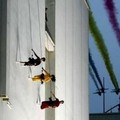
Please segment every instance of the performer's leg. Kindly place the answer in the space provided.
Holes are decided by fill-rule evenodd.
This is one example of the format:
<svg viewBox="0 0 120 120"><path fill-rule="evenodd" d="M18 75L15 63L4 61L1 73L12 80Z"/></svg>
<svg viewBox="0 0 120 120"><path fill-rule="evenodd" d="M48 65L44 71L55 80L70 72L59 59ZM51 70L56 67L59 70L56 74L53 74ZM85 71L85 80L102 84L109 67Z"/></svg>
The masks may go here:
<svg viewBox="0 0 120 120"><path fill-rule="evenodd" d="M38 77L34 77L33 76L32 81L40 81L40 78Z"/></svg>

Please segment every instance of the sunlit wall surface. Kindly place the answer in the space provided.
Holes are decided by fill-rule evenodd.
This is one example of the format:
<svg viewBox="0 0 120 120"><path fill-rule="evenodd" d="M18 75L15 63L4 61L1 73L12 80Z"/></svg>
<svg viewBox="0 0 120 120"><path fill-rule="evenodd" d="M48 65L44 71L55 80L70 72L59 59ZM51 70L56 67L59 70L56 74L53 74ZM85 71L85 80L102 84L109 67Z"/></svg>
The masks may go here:
<svg viewBox="0 0 120 120"><path fill-rule="evenodd" d="M88 68L88 10L84 2L84 0L56 0L56 48L56 54L55 58L56 62L56 79L57 77L56 86L56 94L59 99L63 99L65 101L64 105L61 105L57 110L56 108L55 120L88 120Z"/></svg>
<svg viewBox="0 0 120 120"><path fill-rule="evenodd" d="M44 85L42 86L41 87L39 82L33 82L27 78L31 76L31 75L40 74L41 70L41 66L34 67L28 68L30 67L23 67L23 65L19 63L15 63L18 61L27 61L29 56L33 53L31 52L32 47L35 51L40 57L45 55L45 49L44 45L45 41L44 42L45 34L45 19L44 15L45 11L45 1L43 0L7 0L7 4L5 0L0 0L2 1L0 5L2 6L2 5L6 4L7 8L7 12L6 12L2 10L2 16L6 16L7 18L7 22L3 24L4 27L7 23L7 30L6 32L4 28L4 34L2 31L3 37L6 33L6 43L7 47L6 48L6 53L3 55L6 55L6 62L7 60L6 67L7 71L6 72L6 94L9 98L11 105L12 110L8 108L7 102L3 102L1 98L0 101L0 120L45 120L44 109L43 112L40 108L40 103L38 102L39 94L41 95L41 100L45 100L45 94L44 96L45 90ZM5 77L4 75L3 78Z"/></svg>
<svg viewBox="0 0 120 120"><path fill-rule="evenodd" d="M49 60L47 59L47 66L44 62L41 66L33 67L23 67L23 65L16 62L21 61L27 61L29 56L32 54L31 49L33 48L40 57L45 55L45 0L1 0L0 5L6 4L7 12L2 10L2 15L6 17L7 22L2 19L3 23L8 27L3 27L5 31L1 35L6 36L5 40L6 40L5 48L2 46L5 50L4 58L6 59L6 74L6 87L5 92L9 99L11 109L8 107L7 102L0 100L0 120L46 120L62 120L88 120L88 11L86 6L83 0L57 0L49 4L50 8L55 8L55 28L52 32L55 30L55 33L51 33L55 44L55 51L51 54L50 52L50 61L52 61L51 67L51 72L55 73L56 78L55 89L55 93L57 98L65 100L65 103L50 113L47 111L45 116L45 110L40 110L40 101L47 99L45 95L45 89L45 85L42 85L38 82L33 82L28 78L37 74L40 74L42 65L48 67ZM47 50L46 57L47 57L48 52ZM51 13L52 9L48 12ZM48 26L52 29L51 25ZM1 64L2 67L5 64Z"/></svg>

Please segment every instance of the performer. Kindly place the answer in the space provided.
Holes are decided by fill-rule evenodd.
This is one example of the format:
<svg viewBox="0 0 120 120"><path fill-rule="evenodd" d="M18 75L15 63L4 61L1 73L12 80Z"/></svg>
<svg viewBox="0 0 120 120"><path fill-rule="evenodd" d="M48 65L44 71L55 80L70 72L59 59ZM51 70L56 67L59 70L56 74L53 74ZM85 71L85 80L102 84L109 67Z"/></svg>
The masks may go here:
<svg viewBox="0 0 120 120"><path fill-rule="evenodd" d="M41 64L42 61L45 62L45 57L40 58L35 52L32 48L32 50L33 52L36 57L36 58L37 59L33 58L33 54L32 56L28 58L30 60L26 62L21 62L20 60L20 63L24 63L24 66L36 66L40 64Z"/></svg>
<svg viewBox="0 0 120 120"><path fill-rule="evenodd" d="M52 99L50 96L49 101L42 101L41 108L41 109L54 108L58 107L59 105L64 103L64 101L63 100L59 100L59 99L55 97L55 94L54 96L55 100L52 100Z"/></svg>
<svg viewBox="0 0 120 120"><path fill-rule="evenodd" d="M42 71L45 72L39 75L36 75L33 77L32 78L33 81L40 81L42 85L43 82L49 82L51 79L54 83L56 81L55 76L50 74L51 73L49 73L43 68L42 67Z"/></svg>

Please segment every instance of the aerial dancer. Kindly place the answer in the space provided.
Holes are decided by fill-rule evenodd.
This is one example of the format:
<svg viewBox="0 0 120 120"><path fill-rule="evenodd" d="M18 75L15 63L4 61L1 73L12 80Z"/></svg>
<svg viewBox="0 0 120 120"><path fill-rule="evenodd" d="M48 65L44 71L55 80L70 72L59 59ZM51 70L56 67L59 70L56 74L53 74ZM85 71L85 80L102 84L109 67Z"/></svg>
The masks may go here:
<svg viewBox="0 0 120 120"><path fill-rule="evenodd" d="M39 75L34 75L36 76L32 77L32 81L40 81L42 85L43 83L44 82L49 82L50 80L54 82L56 81L55 76L50 74L51 73L48 73L42 66L42 70L43 72Z"/></svg>
<svg viewBox="0 0 120 120"><path fill-rule="evenodd" d="M59 105L64 103L64 101L63 100L59 100L58 97L57 99L53 93L53 97L55 98L53 101L51 96L49 99L49 101L42 101L41 108L41 109L54 108L59 107Z"/></svg>
<svg viewBox="0 0 120 120"><path fill-rule="evenodd" d="M40 58L35 52L33 49L31 49L36 57L37 58L33 58L33 54L31 57L29 57L27 62L24 62L20 61L20 63L24 63L24 66L35 66L40 65L43 60L44 63L46 59L45 58L45 57Z"/></svg>

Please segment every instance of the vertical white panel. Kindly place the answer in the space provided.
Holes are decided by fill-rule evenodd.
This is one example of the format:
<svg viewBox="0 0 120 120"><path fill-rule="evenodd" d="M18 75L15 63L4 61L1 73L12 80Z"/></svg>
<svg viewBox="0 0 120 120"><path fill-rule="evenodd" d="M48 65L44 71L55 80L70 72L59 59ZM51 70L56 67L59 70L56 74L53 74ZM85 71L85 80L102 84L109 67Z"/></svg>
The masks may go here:
<svg viewBox="0 0 120 120"><path fill-rule="evenodd" d="M56 60L55 64L56 80L56 96L60 99L64 99L65 101L65 96L66 92L65 91L66 83L65 79L66 81L66 70L65 68L66 64L65 60L66 56L66 41L65 37L66 27L65 29L66 20L65 22L66 14L65 9L66 5L65 0L56 0L56 8L55 6L56 10L55 9L56 13L55 15L56 19L55 18L56 23L55 28L56 32L56 36L55 40L56 45L55 50L55 62ZM65 110L66 102L64 105L59 107L59 108L56 109L56 112L55 119L58 120L62 119L65 120Z"/></svg>
<svg viewBox="0 0 120 120"><path fill-rule="evenodd" d="M65 51L66 54L65 59L65 75L66 73L65 77L65 116L66 120L70 120L73 119L73 86L74 82L73 75L74 77L73 72L73 63L74 65L73 60L73 29L72 29L74 24L73 19L73 0L69 0L69 1L67 0L66 2L65 15L66 13L65 19L66 23L65 21L65 42L66 40ZM69 87L66 87L67 86L69 85ZM68 103L70 104L67 104Z"/></svg>
<svg viewBox="0 0 120 120"><path fill-rule="evenodd" d="M84 120L88 120L88 68L88 12L83 0L69 0L61 1L57 0L56 3L56 75L57 79L56 84L58 87L58 89L56 89L57 93L57 95L60 99L64 99L65 102L64 105L60 105L60 107L56 109L56 120L61 120L59 119L66 120L80 120L78 119Z"/></svg>
<svg viewBox="0 0 120 120"><path fill-rule="evenodd" d="M88 39L89 29L88 25L89 27L88 20L88 9L86 9L86 6L84 2L82 4L82 52L83 50L82 55L82 80L83 78L82 83L82 97L85 99L82 99L82 119L88 120L89 118L89 116L87 115L89 112L89 107L88 102L89 104L88 97L88 89L89 91L88 86Z"/></svg>
<svg viewBox="0 0 120 120"><path fill-rule="evenodd" d="M73 69L73 76L74 74L73 81L74 79L73 88L73 100L74 98L73 105L74 103L73 108L73 119L75 120L82 119L81 115L82 111L82 102L81 102L83 98L82 95L82 51L83 53L82 48L82 43L81 45L82 41L82 35L81 31L82 33L81 18L82 20L81 11L82 7L81 4L82 6L82 1L78 0L75 0L73 3L73 24L74 22L73 29L73 62L74 60Z"/></svg>

